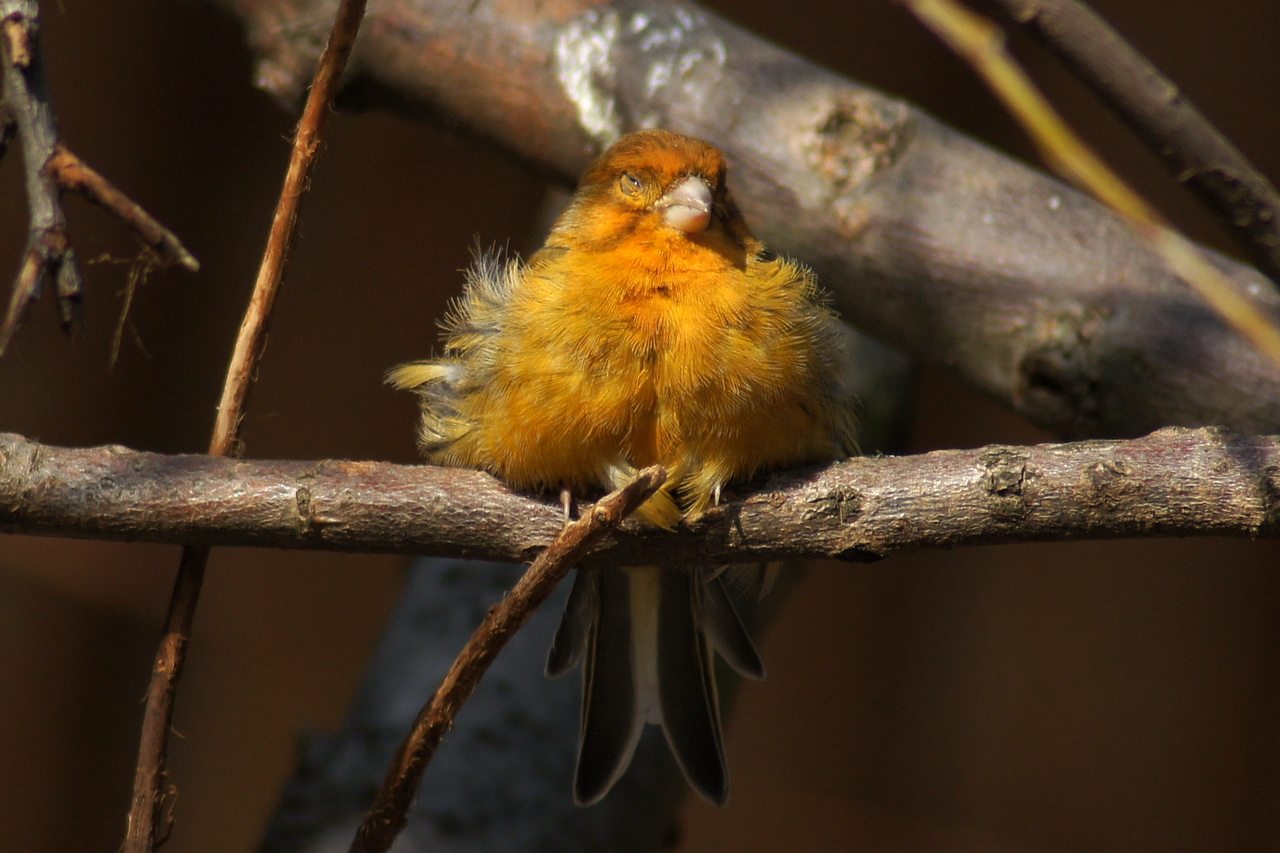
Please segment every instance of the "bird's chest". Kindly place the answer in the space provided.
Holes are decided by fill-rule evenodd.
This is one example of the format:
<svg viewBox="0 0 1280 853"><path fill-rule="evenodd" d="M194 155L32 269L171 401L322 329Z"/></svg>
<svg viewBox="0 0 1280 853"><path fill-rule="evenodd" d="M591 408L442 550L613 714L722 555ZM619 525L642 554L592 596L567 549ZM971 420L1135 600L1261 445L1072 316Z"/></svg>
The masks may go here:
<svg viewBox="0 0 1280 853"><path fill-rule="evenodd" d="M565 446L567 455L615 452L636 465L676 459L701 435L726 435L768 406L767 363L776 331L767 312L755 305L738 269L724 269L650 270L626 275L581 276L531 291L513 313L519 320L518 346L504 359L520 367L503 378L507 393L527 402L519 411L538 411L542 423L554 424L534 446Z"/></svg>
<svg viewBox="0 0 1280 853"><path fill-rule="evenodd" d="M631 245L601 254L580 254L567 261L553 298L548 301L549 312L574 319L574 331L559 340L567 355L599 371L602 380L633 384L637 394L643 396L650 384L660 394L665 382L690 373L700 374L723 357L722 347L735 327L749 322L751 295L743 270L723 254L684 238Z"/></svg>
<svg viewBox="0 0 1280 853"><path fill-rule="evenodd" d="M733 339L745 313L737 294L718 286L657 278L643 292L631 294L607 305L594 326L595 331L586 349L593 350L600 364L607 365L601 377L632 391L638 399L650 400L658 407L675 405L688 391L724 374L727 359L733 359Z"/></svg>
<svg viewBox="0 0 1280 853"><path fill-rule="evenodd" d="M565 287L562 280L523 291L509 307L510 326L501 346L493 351L494 377L471 418L501 447L493 455L504 461L496 467L512 481L538 483L599 481L601 468L624 462L637 467L657 462L688 472L715 462L718 482L756 464L744 455L751 429L772 422L786 396L805 384L804 335L796 333L795 312L778 300L768 301L731 276L650 276L643 287L604 286L610 282L587 282L599 286Z"/></svg>

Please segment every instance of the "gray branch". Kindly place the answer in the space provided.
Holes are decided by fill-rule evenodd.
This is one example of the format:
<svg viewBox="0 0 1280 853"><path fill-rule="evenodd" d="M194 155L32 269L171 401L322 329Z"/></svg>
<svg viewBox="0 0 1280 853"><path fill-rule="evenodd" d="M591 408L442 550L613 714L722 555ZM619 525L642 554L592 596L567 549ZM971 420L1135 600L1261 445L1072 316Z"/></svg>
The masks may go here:
<svg viewBox="0 0 1280 853"><path fill-rule="evenodd" d="M69 149L60 138L43 68L40 40L41 27L37 0L0 0L0 124L0 157L5 153L10 138L16 135L22 141L23 165L30 218L27 246L15 280L6 313L0 320L0 356L18 327L29 305L39 299L43 280L52 280L64 328L69 328L76 319L83 289L61 202L63 192L77 192L97 204L129 226L148 251L138 262L147 265L179 264L194 273L200 266L175 235Z"/></svg>
<svg viewBox="0 0 1280 853"><path fill-rule="evenodd" d="M726 150L732 163L731 181L751 224L772 246L814 265L850 323L913 356L939 363L1063 436L1135 436L1166 425L1222 424L1246 433L1280 432L1280 372L1227 328L1108 211L1074 190L942 125L908 104L826 71L688 2L617 0L611 3L478 4L465 0L385 0L372 8L355 57L358 69L347 96L415 115L442 114L552 174L571 181L607 142L624 131L659 125L705 137ZM302 92L330 0L218 0L241 18L259 58L258 81L286 101ZM1258 272L1216 254L1212 261L1264 310L1280 319L1280 298Z"/></svg>
<svg viewBox="0 0 1280 853"><path fill-rule="evenodd" d="M876 559L906 548L1124 537L1214 535L1275 536L1280 479L1280 438L1238 436L1222 430L1170 428L1136 440L939 451L916 456L852 459L823 468L781 473L757 481L681 531L661 532L630 523L593 553L592 561L616 564L688 564L799 558ZM407 553L520 562L531 560L562 526L559 503L514 493L487 474L469 470L368 462L259 461L135 452L121 447L56 449L8 433L0 436L0 532L147 542Z"/></svg>
<svg viewBox="0 0 1280 853"><path fill-rule="evenodd" d="M47 276L55 283L56 298L64 327L72 323L81 295L81 277L68 236L57 178L46 167L58 149L60 139L43 69L38 4L33 0L0 0L0 74L3 80L2 111L12 117L12 128L22 142L23 166L30 218L27 245L6 313L0 324L0 355L4 350L29 304L39 299L42 280Z"/></svg>

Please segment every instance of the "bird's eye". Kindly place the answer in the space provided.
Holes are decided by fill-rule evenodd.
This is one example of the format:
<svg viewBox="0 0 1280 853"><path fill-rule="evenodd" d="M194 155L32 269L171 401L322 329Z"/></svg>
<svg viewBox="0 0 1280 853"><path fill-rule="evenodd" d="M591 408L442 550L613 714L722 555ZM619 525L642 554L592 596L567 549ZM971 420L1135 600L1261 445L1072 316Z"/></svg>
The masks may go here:
<svg viewBox="0 0 1280 853"><path fill-rule="evenodd" d="M642 187L640 179L630 173L623 173L620 179L619 183L621 191L626 195L631 196L637 195L640 191Z"/></svg>

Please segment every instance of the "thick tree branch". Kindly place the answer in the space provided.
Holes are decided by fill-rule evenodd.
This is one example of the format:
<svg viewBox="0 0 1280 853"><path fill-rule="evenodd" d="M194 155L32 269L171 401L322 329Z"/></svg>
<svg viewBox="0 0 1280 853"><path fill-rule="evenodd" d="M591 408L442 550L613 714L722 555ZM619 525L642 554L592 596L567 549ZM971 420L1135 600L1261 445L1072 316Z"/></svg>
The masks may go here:
<svg viewBox="0 0 1280 853"><path fill-rule="evenodd" d="M372 11L354 60L359 71L353 95L406 112L442 112L552 173L572 180L611 137L636 127L659 125L705 137L729 152L732 183L752 225L773 246L815 266L847 320L895 347L946 366L1045 426L1065 435L1139 435L1161 426L1221 423L1246 433L1280 432L1280 373L1217 318L1117 218L1083 195L939 124L909 105L820 69L690 3L644 0L534 4L477 4L462 0L385 0ZM218 0L241 17L260 56L258 80L279 95L291 99L300 90L326 0ZM1216 255L1212 259L1240 291L1273 317L1280 317L1280 298L1257 272Z"/></svg>
<svg viewBox="0 0 1280 853"><path fill-rule="evenodd" d="M1235 289L1234 285L1205 258L1198 247L1175 230L1163 216L1123 181L1066 123L1004 47L1003 32L989 20L971 11L960 0L903 0L917 18L970 64L1029 134L1056 171L1083 188L1120 215L1161 261L1189 286L1225 321L1280 369L1280 323Z"/></svg>
<svg viewBox="0 0 1280 853"><path fill-rule="evenodd" d="M1124 537L1210 535L1264 537L1276 536L1280 497L1280 438L1239 436L1222 430L1170 428L1136 440L940 451L909 457L856 458L821 469L782 473L753 484L753 491L736 493L689 528L666 534L630 523L592 554L592 562L678 564L805 557L869 560L906 548ZM515 561L531 561L561 529L559 503L515 494L486 474L469 470L363 462L258 461L140 453L117 447L62 449L0 434L0 532L131 541L405 553Z"/></svg>

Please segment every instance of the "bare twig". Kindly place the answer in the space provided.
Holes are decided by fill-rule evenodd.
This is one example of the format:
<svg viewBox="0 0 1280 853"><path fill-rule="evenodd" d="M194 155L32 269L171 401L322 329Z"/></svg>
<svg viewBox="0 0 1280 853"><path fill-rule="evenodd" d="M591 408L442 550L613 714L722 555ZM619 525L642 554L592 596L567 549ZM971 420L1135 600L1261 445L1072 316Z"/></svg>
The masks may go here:
<svg viewBox="0 0 1280 853"><path fill-rule="evenodd" d="M77 192L99 205L129 226L145 246L153 249L160 263L164 265L176 263L193 272L199 271L199 262L189 253L176 236L59 141L45 167L61 190Z"/></svg>
<svg viewBox="0 0 1280 853"><path fill-rule="evenodd" d="M239 333L219 406L211 454L224 455L232 452L256 360L265 341L267 327L276 294L295 235L299 205L317 156L323 131L332 107L332 100L354 43L365 8L365 0L343 0L320 62L295 137L292 154L250 304Z"/></svg>
<svg viewBox="0 0 1280 853"><path fill-rule="evenodd" d="M1208 535L1270 538L1280 533L1280 437L1243 437L1222 430L1170 428L1136 440L939 451L916 456L855 458L823 468L780 473L725 495L725 503L689 526L668 534L629 523L591 556L590 563L678 565L798 558L873 559L907 548L1131 537ZM487 474L469 470L366 462L241 460L141 453L119 448L60 449L0 434L0 532L112 540L400 553L524 562L533 558L562 525L560 504L514 493Z"/></svg>
<svg viewBox="0 0 1280 853"><path fill-rule="evenodd" d="M137 256L130 261L123 296L123 301L112 337L108 362L112 368L116 364L126 325L130 325L129 314L135 294L151 273L160 263L155 251L150 248L143 248ZM134 341L141 348L141 340L134 329Z"/></svg>
<svg viewBox="0 0 1280 853"><path fill-rule="evenodd" d="M608 851L612 853L651 853L668 848L681 829L680 806L688 788L661 738L643 738L630 771L604 801L584 811L569 798L580 709L576 680L546 681L542 667L557 619L557 596L544 603L493 662L433 758L394 850L410 853L503 853L507 851ZM345 850L405 735L485 613L527 568L493 562L424 558L412 560L396 605L339 729L305 739L294 773L256 853L317 853L331 843L330 853Z"/></svg>
<svg viewBox="0 0 1280 853"><path fill-rule="evenodd" d="M63 324L71 327L82 293L82 281L67 233L60 195L67 191L79 192L125 222L146 245L154 250L163 263L177 263L194 272L200 265L173 234L62 144L46 86L41 57L38 10L35 0L0 0L0 58L3 62L4 93L0 105L0 156L15 132L22 141L24 170L31 219L27 246L14 286L6 315L0 323L0 355L5 349L29 305L38 299L43 278L52 278Z"/></svg>
<svg viewBox="0 0 1280 853"><path fill-rule="evenodd" d="M434 695L421 712L399 750L373 804L357 832L350 848L351 853L385 853L407 821L407 812L428 765L444 735L451 729L458 710L467 701L494 658L566 575L599 539L615 528L666 481L666 472L656 465L641 472L634 481L599 502L580 519L566 526L546 550L538 557L507 596L489 612L457 658Z"/></svg>
<svg viewBox="0 0 1280 853"><path fill-rule="evenodd" d="M1244 250L1276 282L1280 282L1280 195L1268 180L1245 156L1212 125L1177 87L1102 18L1081 0L996 0L1009 15L1036 35L1137 132L1154 152L1165 159L1179 181L1187 184L1220 214Z"/></svg>
<svg viewBox="0 0 1280 853"><path fill-rule="evenodd" d="M1280 368L1280 327L1208 260L1192 242L1174 230L1167 221L1116 174L1070 129L1004 48L1002 32L993 24L954 0L902 0L917 17L976 70L1034 140L1046 159L1062 174L1087 189L1123 217L1157 255L1188 284L1193 287L1212 308Z"/></svg>
<svg viewBox="0 0 1280 853"><path fill-rule="evenodd" d="M0 354L2 354L30 304L39 298L42 281L47 275L54 283L63 326L71 326L81 294L81 279L67 235L65 214L62 210L59 187L45 168L58 143L58 132L47 89L40 48L38 7L34 0L0 0L0 13L4 37L0 41L0 59L3 63L3 105L12 118L22 144L23 164L30 219L28 241L4 319L0 323Z"/></svg>
<svg viewBox="0 0 1280 853"><path fill-rule="evenodd" d="M318 61L315 79L295 137L291 159L251 301L242 324L228 371L210 446L211 456L226 456L235 450L241 416L296 228L299 203L318 152L321 135L364 12L365 0L342 0L328 42ZM166 619L165 633L155 659L148 694L128 824L122 853L149 853L166 839L169 827L159 830L165 797L166 751L175 693L209 555L209 546L186 544ZM93 174L68 161L67 172L76 174L84 186L92 186L97 201L114 197L105 182L96 181Z"/></svg>
<svg viewBox="0 0 1280 853"><path fill-rule="evenodd" d="M122 849L125 853L147 853L163 844L172 831L172 807L176 789L167 782L166 753L177 681L180 677L209 552L209 546L185 546L168 608L162 637L155 657L147 691L126 836Z"/></svg>

